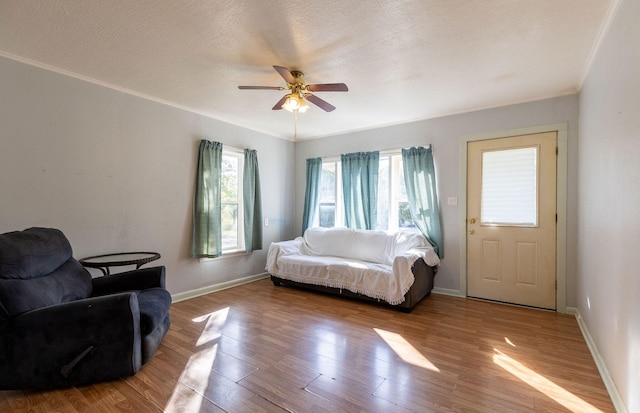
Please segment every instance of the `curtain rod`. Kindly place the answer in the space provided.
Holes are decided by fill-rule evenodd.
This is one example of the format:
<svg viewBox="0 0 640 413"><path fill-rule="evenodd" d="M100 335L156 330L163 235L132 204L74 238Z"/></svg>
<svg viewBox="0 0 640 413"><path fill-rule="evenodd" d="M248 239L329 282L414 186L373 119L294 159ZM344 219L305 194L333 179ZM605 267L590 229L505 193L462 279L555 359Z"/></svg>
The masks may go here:
<svg viewBox="0 0 640 413"><path fill-rule="evenodd" d="M381 156L382 155L391 155L400 154L402 149L407 149L405 148L400 148L398 149L394 149L379 151ZM337 161L341 159L341 155L332 155L330 156L320 156L323 160L332 161ZM428 145L414 145L413 147L417 146L420 147L427 149L433 146L430 144L426 144ZM364 151L367 152L373 152L371 151Z"/></svg>

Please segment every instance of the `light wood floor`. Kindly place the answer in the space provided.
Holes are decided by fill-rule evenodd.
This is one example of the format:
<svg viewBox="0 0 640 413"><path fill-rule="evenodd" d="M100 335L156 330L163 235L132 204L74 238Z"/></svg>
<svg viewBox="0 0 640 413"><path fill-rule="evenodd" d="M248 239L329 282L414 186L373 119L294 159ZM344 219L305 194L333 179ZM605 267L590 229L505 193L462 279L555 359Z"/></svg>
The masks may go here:
<svg viewBox="0 0 640 413"><path fill-rule="evenodd" d="M355 301L284 287L274 287L267 279L174 304L171 311L172 327L155 356L136 376L114 382L47 392L1 391L0 398L1 412L324 412L612 412L613 407L574 317L540 311L432 294L409 314Z"/></svg>

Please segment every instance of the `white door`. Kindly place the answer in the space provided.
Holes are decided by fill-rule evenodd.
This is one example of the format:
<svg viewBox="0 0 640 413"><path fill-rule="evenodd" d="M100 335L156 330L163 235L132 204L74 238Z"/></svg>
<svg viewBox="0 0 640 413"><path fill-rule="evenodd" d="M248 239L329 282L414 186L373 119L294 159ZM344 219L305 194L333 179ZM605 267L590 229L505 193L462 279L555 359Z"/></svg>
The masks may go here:
<svg viewBox="0 0 640 413"><path fill-rule="evenodd" d="M467 150L467 296L556 310L556 204L557 132L536 134L469 142Z"/></svg>

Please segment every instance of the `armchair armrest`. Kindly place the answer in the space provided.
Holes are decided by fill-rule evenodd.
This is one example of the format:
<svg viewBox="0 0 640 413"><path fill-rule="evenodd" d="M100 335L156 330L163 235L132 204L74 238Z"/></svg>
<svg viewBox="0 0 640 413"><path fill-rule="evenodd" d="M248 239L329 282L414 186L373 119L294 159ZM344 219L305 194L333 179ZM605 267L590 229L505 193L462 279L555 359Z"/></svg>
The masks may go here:
<svg viewBox="0 0 640 413"><path fill-rule="evenodd" d="M6 389L59 387L114 379L135 374L141 367L140 322L138 299L134 292L85 299L41 308L27 312L8 320L0 326L0 388Z"/></svg>
<svg viewBox="0 0 640 413"><path fill-rule="evenodd" d="M134 270L107 276L92 279L93 289L92 296L98 296L126 291L142 290L157 287L165 288L165 266L157 266L148 268Z"/></svg>

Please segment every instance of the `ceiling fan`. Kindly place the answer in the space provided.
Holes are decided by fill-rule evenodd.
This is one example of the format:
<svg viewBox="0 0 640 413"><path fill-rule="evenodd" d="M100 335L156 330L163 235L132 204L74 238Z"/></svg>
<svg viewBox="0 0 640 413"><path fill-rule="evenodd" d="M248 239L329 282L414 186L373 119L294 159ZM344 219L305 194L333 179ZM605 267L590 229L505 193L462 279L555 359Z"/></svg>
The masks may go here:
<svg viewBox="0 0 640 413"><path fill-rule="evenodd" d="M319 84L306 84L303 73L299 71L291 71L284 67L274 65L273 67L282 77L287 83L287 87L267 86L238 86L239 89L255 89L278 90L285 90L290 91L276 103L272 110L278 110L285 109L292 112L296 112L304 113L309 107L305 100L307 100L327 112L331 112L337 108L310 92L344 92L348 91L347 85L343 83Z"/></svg>

